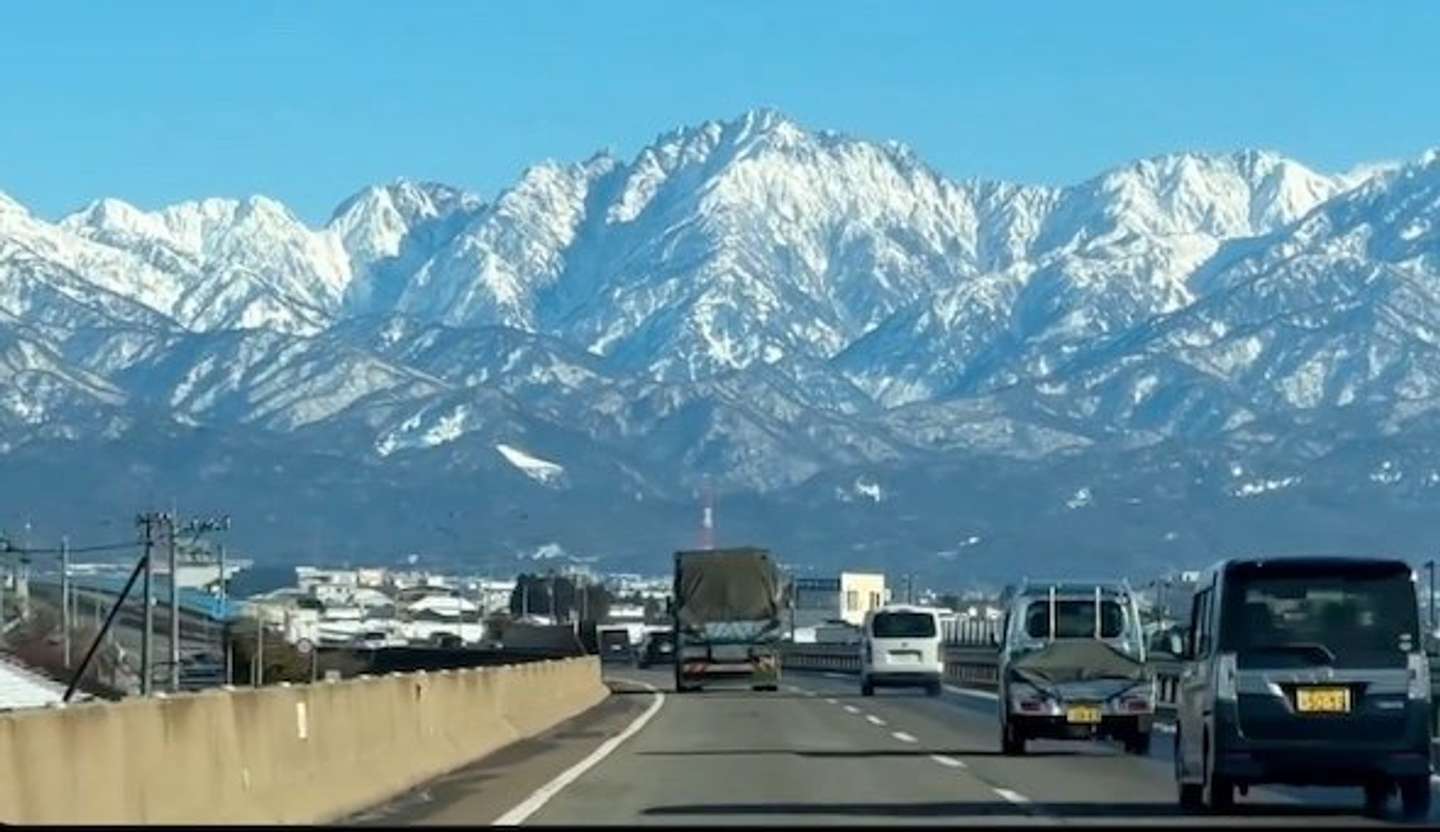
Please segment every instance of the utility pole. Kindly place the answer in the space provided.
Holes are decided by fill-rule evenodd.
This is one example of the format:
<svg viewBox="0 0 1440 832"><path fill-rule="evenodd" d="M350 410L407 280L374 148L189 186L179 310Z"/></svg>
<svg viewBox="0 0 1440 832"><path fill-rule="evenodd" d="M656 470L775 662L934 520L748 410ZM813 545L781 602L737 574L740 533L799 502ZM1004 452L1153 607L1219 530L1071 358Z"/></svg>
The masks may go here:
<svg viewBox="0 0 1440 832"><path fill-rule="evenodd" d="M18 567L15 580L16 599L21 619L28 620L31 614L31 607L29 593L29 570L30 566L29 551L31 547L31 536L32 524L30 519L27 515L24 530L24 536L22 540L22 548L18 558Z"/></svg>
<svg viewBox="0 0 1440 832"><path fill-rule="evenodd" d="M262 613L258 608L256 614L256 634L255 667L256 671L253 675L253 683L256 688L264 685L264 671L263 656L264 650L263 639L264 633Z"/></svg>
<svg viewBox="0 0 1440 832"><path fill-rule="evenodd" d="M170 577L169 613L170 617L170 692L180 691L180 628L177 535L176 526L179 518L172 514L167 517L168 562Z"/></svg>
<svg viewBox="0 0 1440 832"><path fill-rule="evenodd" d="M72 630L69 550L68 535L62 536L61 545L61 589L63 661L66 668L70 668L72 659L71 652L71 636Z"/></svg>
<svg viewBox="0 0 1440 832"><path fill-rule="evenodd" d="M1429 585L1429 608L1430 630L1433 635L1436 629L1435 576L1436 561L1432 559L1426 562L1426 567L1428 571Z"/></svg>
<svg viewBox="0 0 1440 832"><path fill-rule="evenodd" d="M224 658L225 685L233 684L233 659L229 639L229 617L228 594L226 566L226 547L223 543L219 545L218 557L219 561L219 590L221 625L221 647Z"/></svg>
<svg viewBox="0 0 1440 832"><path fill-rule="evenodd" d="M151 512L140 516L137 521L143 527L143 581L142 585L143 621L141 644L141 692L143 696L150 696L152 689L153 661L153 563L152 554L154 541L153 532L158 520L158 514Z"/></svg>

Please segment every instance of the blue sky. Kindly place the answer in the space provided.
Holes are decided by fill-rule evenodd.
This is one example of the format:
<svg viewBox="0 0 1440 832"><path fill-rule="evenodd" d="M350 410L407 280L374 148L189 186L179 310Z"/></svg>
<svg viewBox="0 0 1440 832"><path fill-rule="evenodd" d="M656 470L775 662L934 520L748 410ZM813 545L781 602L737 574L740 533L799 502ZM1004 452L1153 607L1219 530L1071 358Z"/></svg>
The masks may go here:
<svg viewBox="0 0 1440 832"><path fill-rule="evenodd" d="M1364 161L1412 157L1440 142L1440 3L1214 3L1197 6L1152 3L772 2L694 3L538 2L68 3L6 4L0 39L0 189L51 218L105 194L149 208L188 198L264 193L285 201L307 220L322 222L341 199L366 184L403 176L445 181L490 195L542 158L581 159L604 147L627 157L664 130L765 105L779 108L807 126L905 142L944 174L1066 184L1135 157L1179 150L1276 149L1321 169L1342 170Z"/></svg>

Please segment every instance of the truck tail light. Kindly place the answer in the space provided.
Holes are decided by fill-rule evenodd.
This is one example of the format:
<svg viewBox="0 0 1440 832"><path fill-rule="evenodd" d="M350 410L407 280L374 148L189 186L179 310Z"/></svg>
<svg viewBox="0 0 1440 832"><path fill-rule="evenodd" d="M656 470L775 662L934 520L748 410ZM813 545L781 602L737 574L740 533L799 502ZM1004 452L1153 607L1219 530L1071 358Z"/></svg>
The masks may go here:
<svg viewBox="0 0 1440 832"><path fill-rule="evenodd" d="M1419 652L1411 652L1407 657L1408 682L1407 687L1407 699L1415 701L1429 701L1431 694L1430 668L1427 655Z"/></svg>

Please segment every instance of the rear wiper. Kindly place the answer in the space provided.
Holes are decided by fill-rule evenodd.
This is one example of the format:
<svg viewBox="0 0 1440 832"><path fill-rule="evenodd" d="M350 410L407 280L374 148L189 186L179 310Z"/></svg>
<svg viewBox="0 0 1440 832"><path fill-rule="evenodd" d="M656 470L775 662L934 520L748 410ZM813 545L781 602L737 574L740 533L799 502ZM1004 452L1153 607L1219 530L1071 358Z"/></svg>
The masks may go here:
<svg viewBox="0 0 1440 832"><path fill-rule="evenodd" d="M1314 656L1319 656L1323 664L1333 664L1336 658L1333 652L1325 646L1317 643L1290 642L1286 643L1263 644L1250 646L1247 650L1251 652L1284 652L1299 653Z"/></svg>

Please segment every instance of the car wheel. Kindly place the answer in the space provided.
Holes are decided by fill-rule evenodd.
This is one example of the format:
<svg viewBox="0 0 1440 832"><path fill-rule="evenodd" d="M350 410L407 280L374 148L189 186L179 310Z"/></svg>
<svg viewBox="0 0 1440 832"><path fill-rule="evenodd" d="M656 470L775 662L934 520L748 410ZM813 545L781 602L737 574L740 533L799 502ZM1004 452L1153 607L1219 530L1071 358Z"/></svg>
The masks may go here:
<svg viewBox="0 0 1440 832"><path fill-rule="evenodd" d="M1015 725L1007 721L1002 722L1001 731L1001 745L1002 754L1009 756L1024 755L1026 740Z"/></svg>
<svg viewBox="0 0 1440 832"><path fill-rule="evenodd" d="M1402 778L1399 783L1403 810L1406 817L1412 819L1428 817L1431 808L1432 798L1431 783L1428 775Z"/></svg>
<svg viewBox="0 0 1440 832"><path fill-rule="evenodd" d="M1205 749L1206 772L1205 793L1205 807L1211 812L1222 812L1231 810L1234 805L1234 797L1235 787L1233 782L1228 778L1216 773L1213 768L1213 761L1207 741Z"/></svg>
<svg viewBox="0 0 1440 832"><path fill-rule="evenodd" d="M1126 736L1124 740L1124 747L1127 753L1138 755L1148 755L1151 747L1152 739L1152 735L1149 731L1142 732L1138 731Z"/></svg>
<svg viewBox="0 0 1440 832"><path fill-rule="evenodd" d="M872 683L868 682L862 682L861 687L861 692L862 696L870 697L874 695L874 687Z"/></svg>
<svg viewBox="0 0 1440 832"><path fill-rule="evenodd" d="M1385 780L1375 780L1365 784L1364 789L1365 812L1372 816L1377 816L1383 813L1393 787L1391 783Z"/></svg>
<svg viewBox="0 0 1440 832"><path fill-rule="evenodd" d="M1218 775L1213 775L1207 785L1209 792L1207 803L1207 808L1212 812L1224 812L1229 811L1234 808L1235 786L1228 778Z"/></svg>
<svg viewBox="0 0 1440 832"><path fill-rule="evenodd" d="M1188 812L1197 812L1203 808L1203 788L1198 784L1185 783L1183 779L1182 760L1183 746L1178 728L1175 734L1174 753L1174 774L1177 785L1179 803L1182 810Z"/></svg>
<svg viewBox="0 0 1440 832"><path fill-rule="evenodd" d="M937 697L941 695L942 691L942 685L938 682L927 684L926 688L926 692L929 697Z"/></svg>

